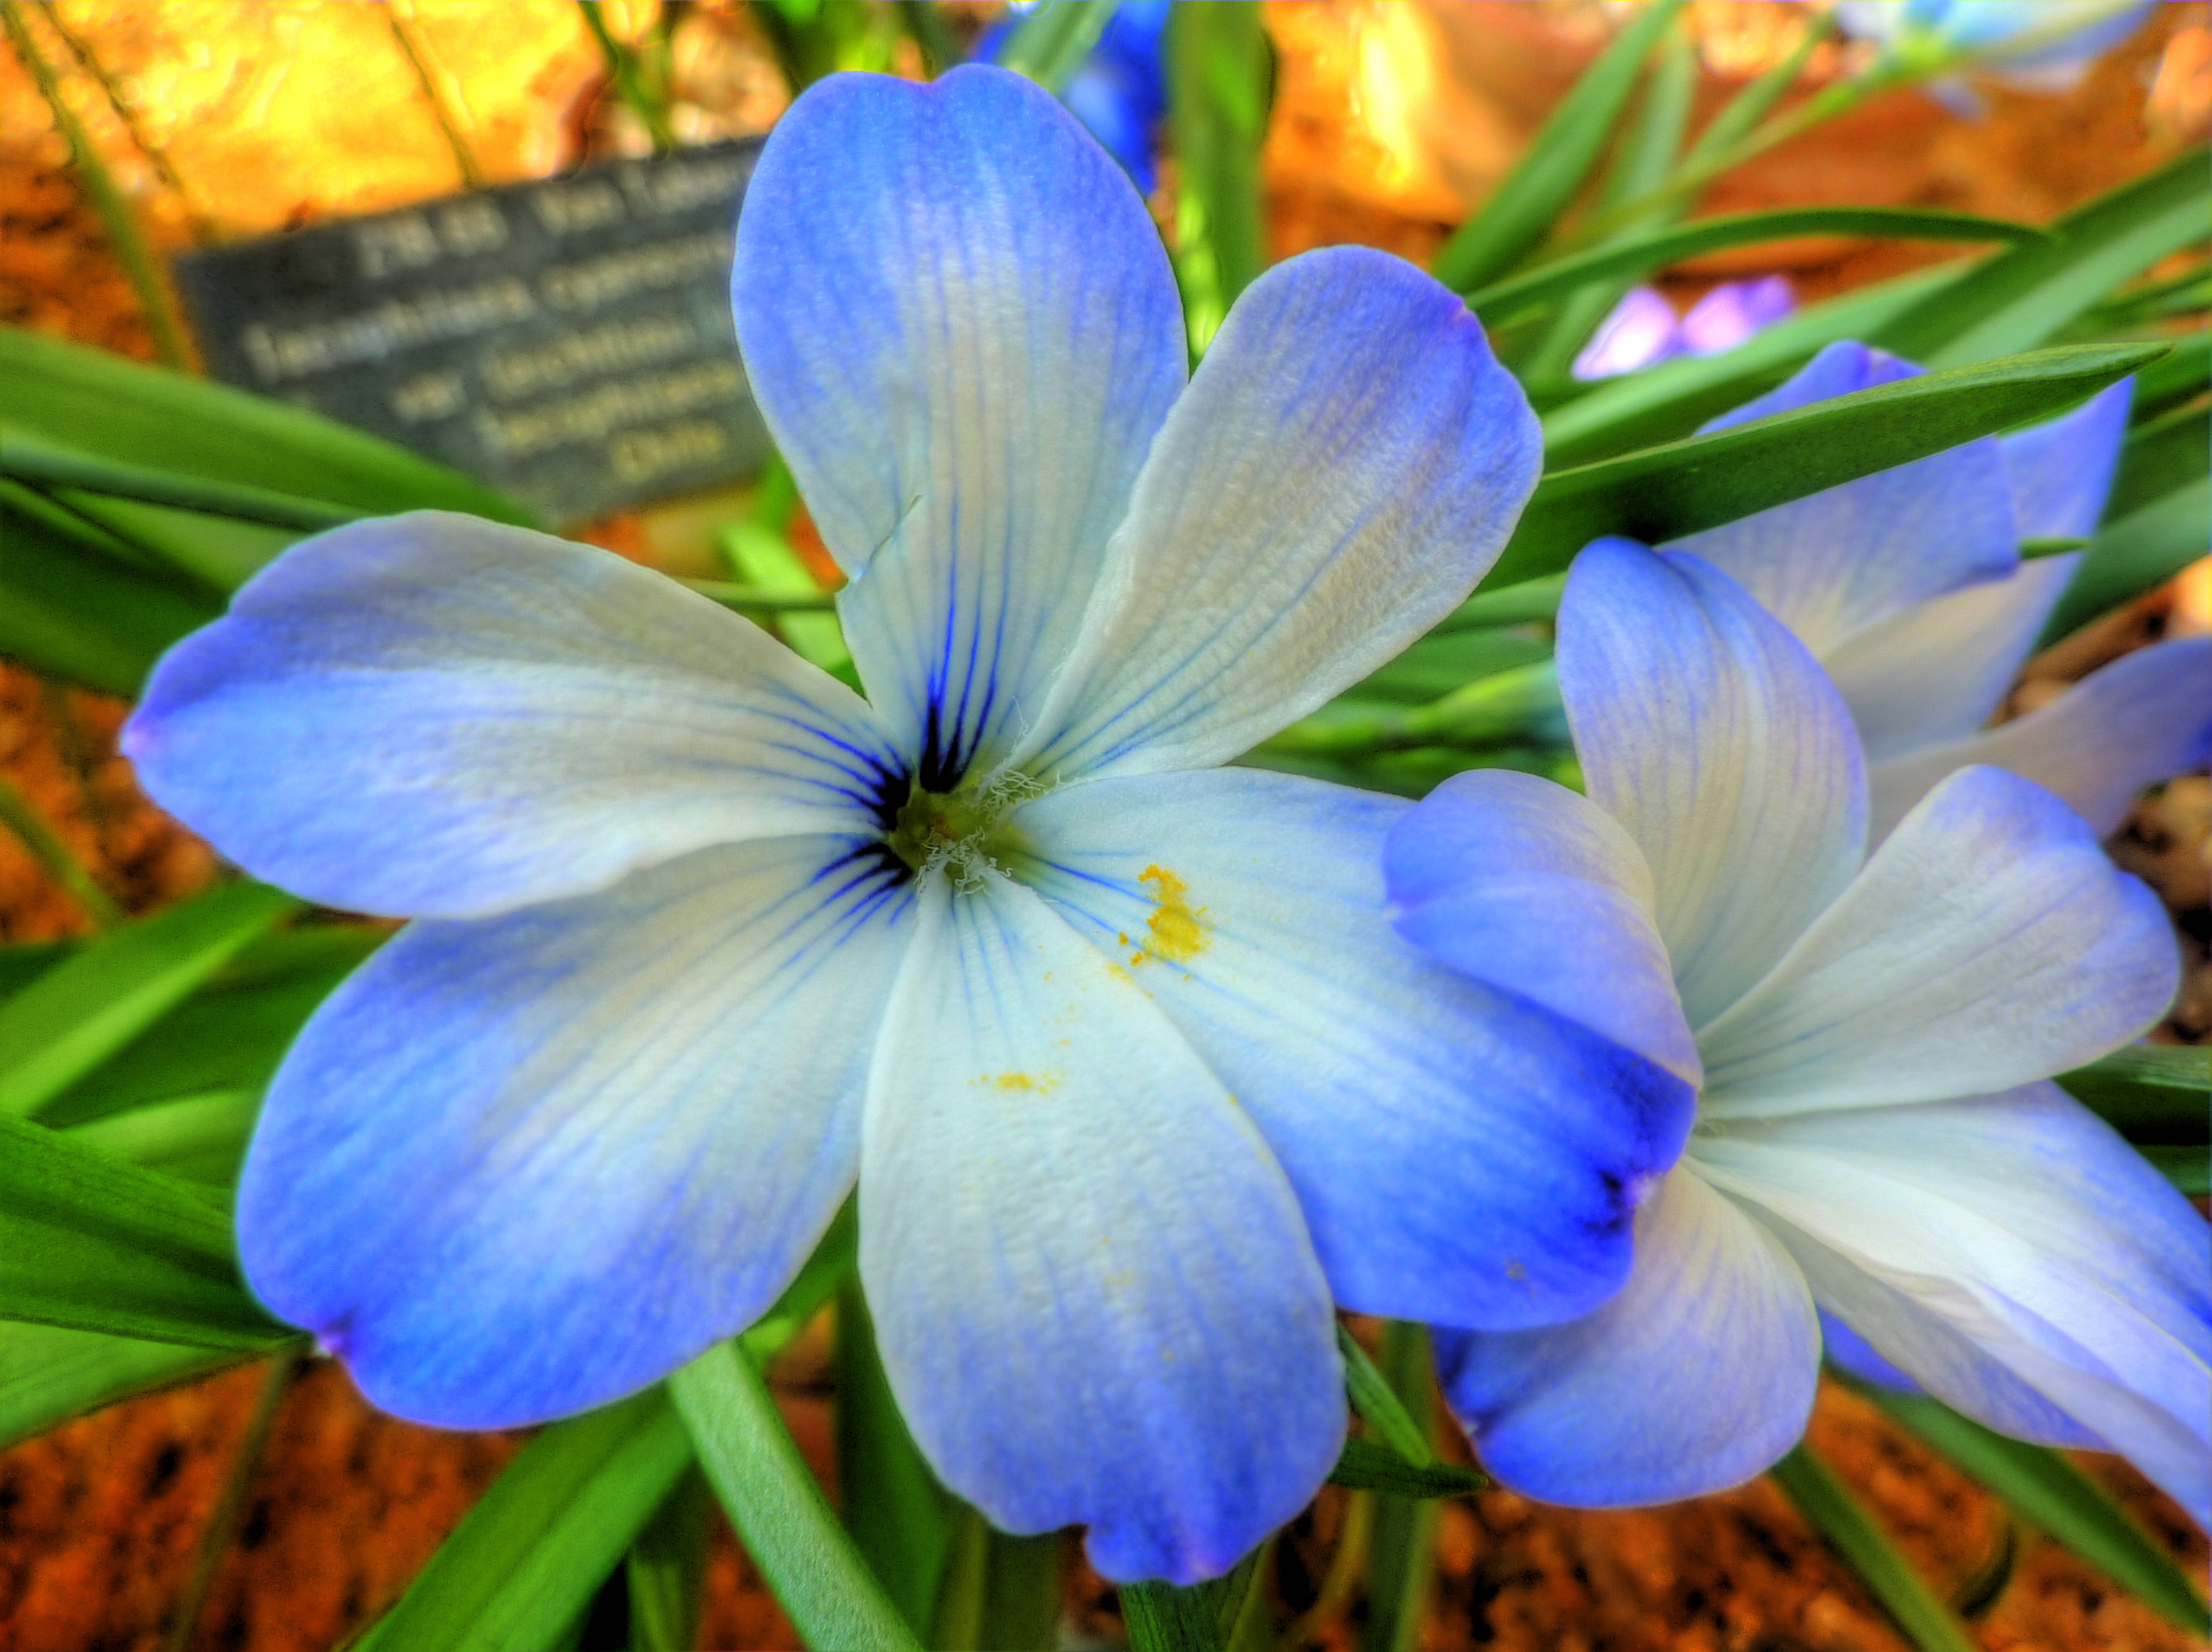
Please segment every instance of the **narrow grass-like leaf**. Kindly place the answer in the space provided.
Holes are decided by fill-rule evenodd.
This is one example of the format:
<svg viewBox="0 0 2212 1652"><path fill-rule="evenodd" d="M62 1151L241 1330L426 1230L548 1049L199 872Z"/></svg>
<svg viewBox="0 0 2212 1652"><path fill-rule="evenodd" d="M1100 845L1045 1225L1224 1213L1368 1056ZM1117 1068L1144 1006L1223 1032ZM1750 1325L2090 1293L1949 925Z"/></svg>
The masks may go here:
<svg viewBox="0 0 2212 1652"><path fill-rule="evenodd" d="M210 592L100 553L0 489L0 657L15 659L46 676L106 693L135 698L155 661L174 641L221 616L221 600Z"/></svg>
<svg viewBox="0 0 2212 1652"><path fill-rule="evenodd" d="M706 1472L750 1557L809 1647L842 1652L918 1652L920 1643L836 1519L793 1441L758 1371L730 1344L719 1345L672 1375L667 1385Z"/></svg>
<svg viewBox="0 0 2212 1652"><path fill-rule="evenodd" d="M28 1116L121 1048L186 997L232 957L300 905L295 898L267 885L244 883L226 886L167 909L153 918L112 931L0 1007L0 1114Z"/></svg>
<svg viewBox="0 0 2212 1652"><path fill-rule="evenodd" d="M974 1644L982 1652L1019 1652L1054 1644L1063 1596L1063 1545L1059 1532L1028 1537L1015 1536L986 1527L981 1609Z"/></svg>
<svg viewBox="0 0 2212 1652"><path fill-rule="evenodd" d="M2057 1076L2056 1083L2133 1141L2195 1144L2212 1139L2212 1125L2208 1125L2208 1107L2212 1107L2212 1054L2201 1047L2131 1045L2092 1063Z"/></svg>
<svg viewBox="0 0 2212 1652"><path fill-rule="evenodd" d="M616 1405L551 1425L530 1442L475 1505L395 1606L358 1645L357 1652L536 1652L556 1645L651 1519L691 1460L690 1442L661 1387Z"/></svg>
<svg viewBox="0 0 2212 1652"><path fill-rule="evenodd" d="M249 1348L270 1345L295 1333L261 1311L240 1281L228 1218L186 1185L125 1162L44 1127L0 1116L0 1317L208 1347Z"/></svg>
<svg viewBox="0 0 2212 1652"><path fill-rule="evenodd" d="M14 328L0 328L0 440L10 444L18 434L126 464L380 513L422 508L451 509L529 526L533 519L520 505L489 488L398 446L286 404Z"/></svg>
<svg viewBox="0 0 2212 1652"><path fill-rule="evenodd" d="M0 474L34 487L74 489L311 532L343 525L364 514L358 510L253 486L205 479L181 471L123 461L59 446L35 436L12 432L0 451Z"/></svg>
<svg viewBox="0 0 2212 1652"><path fill-rule="evenodd" d="M46 972L73 955L81 944L70 941L57 940L0 946L0 1002L18 993Z"/></svg>
<svg viewBox="0 0 2212 1652"><path fill-rule="evenodd" d="M904 1423L878 1355L872 1320L856 1271L845 1273L836 1297L836 1461L845 1525L855 1546L917 1637L928 1634L953 1540L952 1509Z"/></svg>
<svg viewBox="0 0 2212 1652"><path fill-rule="evenodd" d="M1271 54L1256 0L1180 0L1171 8L1165 35L1170 119L1176 165L1176 268L1193 356L1202 354L1237 296L1265 267L1264 221L1260 192L1259 152L1265 133L1271 82Z"/></svg>
<svg viewBox="0 0 2212 1652"><path fill-rule="evenodd" d="M1909 1643L1921 1652L1977 1652L1977 1644L1966 1626L1923 1579L1869 1511L1808 1445L1801 1442L1768 1472L1815 1533L1839 1555Z"/></svg>
<svg viewBox="0 0 2212 1652"><path fill-rule="evenodd" d="M1729 522L1990 434L2063 411L2162 353L2160 345L2091 345L2063 347L1910 378L1698 436L1544 477L1487 583L1505 586L1557 572L1593 538L1617 533L1652 544Z"/></svg>
<svg viewBox="0 0 2212 1652"><path fill-rule="evenodd" d="M630 1615L629 1652L694 1652L698 1646L714 1504L713 1491L694 1461L680 1477L631 1546L625 1564Z"/></svg>
<svg viewBox="0 0 2212 1652"><path fill-rule="evenodd" d="M737 1339L739 1348L748 1359L763 1367L789 1344L835 1294L857 1262L858 1224L856 1200L849 1196L801 1269L769 1310Z"/></svg>
<svg viewBox="0 0 2212 1652"><path fill-rule="evenodd" d="M1382 1372L1376 1368L1354 1339L1340 1324L1337 1339L1346 1373L1347 1393L1354 1412L1376 1432L1382 1442L1403 1461L1417 1468L1425 1468L1436 1462L1427 1429L1409 1412Z"/></svg>
<svg viewBox="0 0 2212 1652"><path fill-rule="evenodd" d="M2182 487L2120 520L2102 525L2046 624L2038 644L2045 647L2090 620L2151 590L2205 554L2208 543L2212 543L2212 477Z"/></svg>
<svg viewBox="0 0 2212 1652"><path fill-rule="evenodd" d="M1591 173L1650 53L1680 9L1680 0L1662 0L1643 9L1595 60L1535 134L1520 161L1476 214L1445 243L1431 266L1436 278L1454 291L1467 292L1486 286L1515 266L1555 226Z"/></svg>
<svg viewBox="0 0 2212 1652"><path fill-rule="evenodd" d="M1352 698L1393 700L1406 704L1427 704L1476 682L1504 672L1539 664L1553 653L1549 628L1532 624L1442 630L1412 645L1405 653L1346 692Z"/></svg>
<svg viewBox="0 0 2212 1652"><path fill-rule="evenodd" d="M1963 213L1929 210L1847 207L1803 207L1717 216L1668 228L1549 263L1468 294L1468 302L1486 323L1495 324L1531 307L1561 299L1587 283L1636 276L1717 251L1815 235L1843 235L1943 242L2045 243L2049 233L2028 225Z"/></svg>
<svg viewBox="0 0 2212 1652"><path fill-rule="evenodd" d="M303 530L70 489L58 489L53 495L82 519L110 530L139 553L215 592L228 593L305 534Z"/></svg>
<svg viewBox="0 0 2212 1652"><path fill-rule="evenodd" d="M2212 1636L2212 1619L2203 1594L2177 1562L2087 1475L2057 1451L1997 1434L1926 1395L1908 1394L1872 1384L1853 1384L1854 1388L1929 1446L2008 1503L2021 1518L2099 1570L2200 1641Z"/></svg>
<svg viewBox="0 0 2212 1652"><path fill-rule="evenodd" d="M297 1032L319 1004L383 936L375 931L349 926L281 932L251 946L211 981L40 1109L40 1121L63 1128L127 1113L136 1108L222 1090L257 1091L264 1087ZM276 949L275 942L307 944Z"/></svg>
<svg viewBox="0 0 2212 1652"><path fill-rule="evenodd" d="M1361 1638L1362 1652L1412 1652L1417 1647L1435 1572L1435 1537L1440 1506L1435 1499L1387 1496L1379 1498L1369 1543L1368 1616ZM1433 1369L1428 1335L1421 1325L1393 1321L1386 1325L1380 1370L1391 1393L1409 1416L1431 1417L1435 1403ZM1429 1436L1425 1424L1418 1424L1425 1452Z"/></svg>
<svg viewBox="0 0 2212 1652"><path fill-rule="evenodd" d="M1869 341L1926 366L1938 367L1979 361L2035 347L2120 285L2174 252L2205 237L2212 222L2212 170L2201 146L2063 216L2051 226L2054 240L2009 248L1984 259L1957 282L1881 325Z"/></svg>
<svg viewBox="0 0 2212 1652"><path fill-rule="evenodd" d="M107 929L122 923L124 915L119 908L60 835L9 779L0 774L0 829L14 836L40 869L58 885L100 928Z"/></svg>
<svg viewBox="0 0 2212 1652"><path fill-rule="evenodd" d="M1916 271L1820 302L1763 330L1734 349L1710 356L1685 356L1604 382L1543 416L1547 463L1556 469L1686 434L1704 421L1750 400L1782 382L1820 349L1838 340L1863 338L1885 321L1960 276L1954 267Z"/></svg>
<svg viewBox="0 0 2212 1652"><path fill-rule="evenodd" d="M1565 738L1556 668L1544 649L1540 659L1464 685L1429 703L1410 707L1343 698L1271 737L1261 750L1297 756L1352 756L1431 745L1476 746L1540 740L1557 730Z"/></svg>
<svg viewBox="0 0 2212 1652"><path fill-rule="evenodd" d="M178 1098L97 1120L70 1131L73 1139L127 1161L187 1181L224 1187L233 1186L261 1107L262 1091L258 1088L222 1090Z"/></svg>
<svg viewBox="0 0 2212 1652"><path fill-rule="evenodd" d="M1017 23L996 53L999 65L1024 75L1057 94L1064 88L1098 40L1118 6L1119 0L1045 0Z"/></svg>
<svg viewBox="0 0 2212 1652"><path fill-rule="evenodd" d="M2172 340L2172 354L2147 367L2137 375L2131 413L2137 421L2156 417L2205 393L2212 386L2212 331L2202 331Z"/></svg>
<svg viewBox="0 0 2212 1652"><path fill-rule="evenodd" d="M1205 1585L1182 1587L1155 1582L1121 1584L1117 1594L1131 1652L1222 1652L1224 1645L1215 1598Z"/></svg>
<svg viewBox="0 0 2212 1652"><path fill-rule="evenodd" d="M1565 585L1565 574L1558 574L1531 580L1489 587L1469 598L1440 623L1432 635L1481 628L1511 626L1555 620Z"/></svg>
<svg viewBox="0 0 2212 1652"><path fill-rule="evenodd" d="M2124 443L2102 519L2118 522L2175 491L2212 474L2212 405L2201 404L2177 409L2133 427Z"/></svg>
<svg viewBox="0 0 2212 1652"><path fill-rule="evenodd" d="M1402 1497L1434 1498L1468 1495L1486 1489L1491 1482L1476 1471L1439 1461L1416 1466L1389 1447L1370 1439L1351 1436L1328 1478L1329 1483L1351 1489L1376 1491Z"/></svg>
<svg viewBox="0 0 2212 1652"><path fill-rule="evenodd" d="M58 1326L0 1321L0 1450L73 1418L137 1394L193 1378L256 1357L254 1350L210 1348L139 1339Z"/></svg>
<svg viewBox="0 0 2212 1652"><path fill-rule="evenodd" d="M1666 183L1682 146L1699 78L1699 58L1695 45L1677 29L1664 36L1645 81L1637 112L1616 141L1598 203L1600 212L1626 210L1628 203L1652 197ZM1596 329L1632 285L1633 276L1617 274L1594 282L1579 282L1553 307L1549 325L1534 349L1510 362L1524 380L1539 382L1571 379L1573 362ZM1630 240L1681 216L1682 206L1662 200L1624 222L1602 244L1608 246Z"/></svg>

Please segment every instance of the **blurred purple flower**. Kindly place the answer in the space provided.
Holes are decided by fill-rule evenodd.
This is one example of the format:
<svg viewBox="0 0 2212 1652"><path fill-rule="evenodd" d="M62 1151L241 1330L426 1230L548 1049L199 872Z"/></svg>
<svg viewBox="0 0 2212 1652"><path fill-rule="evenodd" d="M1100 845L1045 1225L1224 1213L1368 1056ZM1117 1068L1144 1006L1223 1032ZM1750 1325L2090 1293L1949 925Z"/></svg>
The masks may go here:
<svg viewBox="0 0 2212 1652"><path fill-rule="evenodd" d="M1140 193L1149 196L1156 182L1155 143L1167 110L1164 34L1171 0L1122 0L1060 94L1061 100L1129 176ZM1031 5L1017 6L979 36L973 57L979 62L992 62Z"/></svg>
<svg viewBox="0 0 2212 1652"><path fill-rule="evenodd" d="M1903 64L1966 67L2026 88L2061 93L2076 85L2097 58L2132 35L2155 9L2156 0L1838 0L1833 13L1844 33L1881 44L1885 56Z"/></svg>
<svg viewBox="0 0 2212 1652"><path fill-rule="evenodd" d="M1571 374L1577 380L1595 380L1632 372L1680 355L1711 355L1731 348L1793 312L1796 304L1789 282L1781 276L1770 276L1755 281L1723 283L1711 291L1678 320L1670 304L1653 288L1640 286L1632 289L1601 324L1571 366Z"/></svg>

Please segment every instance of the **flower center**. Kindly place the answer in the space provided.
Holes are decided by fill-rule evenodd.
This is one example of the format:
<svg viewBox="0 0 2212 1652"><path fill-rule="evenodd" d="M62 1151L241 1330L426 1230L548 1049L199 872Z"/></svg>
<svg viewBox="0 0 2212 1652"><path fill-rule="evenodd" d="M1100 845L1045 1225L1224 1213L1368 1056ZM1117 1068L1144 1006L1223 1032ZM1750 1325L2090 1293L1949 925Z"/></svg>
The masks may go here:
<svg viewBox="0 0 2212 1652"><path fill-rule="evenodd" d="M1007 874L1026 846L1007 817L1017 805L1049 789L1044 783L1018 771L1006 771L981 780L965 780L949 793L930 793L916 779L908 801L898 810L887 839L891 850L916 874L944 870L951 877L956 889L969 891L981 887L986 870Z"/></svg>

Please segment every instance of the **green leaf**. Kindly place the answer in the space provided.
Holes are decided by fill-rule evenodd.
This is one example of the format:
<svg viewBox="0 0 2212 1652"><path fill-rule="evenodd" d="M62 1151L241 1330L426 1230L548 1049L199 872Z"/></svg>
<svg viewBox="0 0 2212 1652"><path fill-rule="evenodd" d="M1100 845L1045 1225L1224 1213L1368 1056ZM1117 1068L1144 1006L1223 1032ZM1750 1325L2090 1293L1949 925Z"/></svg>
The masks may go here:
<svg viewBox="0 0 2212 1652"><path fill-rule="evenodd" d="M1728 411L1779 385L1820 349L1839 340L1863 338L1888 319L1960 276L1954 267L1916 271L1818 303L1762 331L1734 349L1708 357L1685 356L1601 383L1543 416L1547 462L1555 469L1685 434L1705 420Z"/></svg>
<svg viewBox="0 0 2212 1652"><path fill-rule="evenodd" d="M696 1652L709 1551L713 1491L694 1460L634 1542L625 1563L631 1627L629 1652Z"/></svg>
<svg viewBox="0 0 2212 1652"><path fill-rule="evenodd" d="M2043 630L2038 646L2045 647L2091 620L2153 589L2205 554L2212 532L2212 479L2202 479L2100 529Z"/></svg>
<svg viewBox="0 0 2212 1652"><path fill-rule="evenodd" d="M1838 1554L1911 1644L1923 1652L1978 1652L1977 1643L1964 1624L1922 1578L1871 1515L1808 1446L1801 1442L1768 1472L1815 1533Z"/></svg>
<svg viewBox="0 0 2212 1652"><path fill-rule="evenodd" d="M1553 646L1547 628L1526 624L1437 631L1411 646L1403 654L1346 691L1351 697L1418 704L1431 702L1476 682L1504 672L1540 664L1552 654Z"/></svg>
<svg viewBox="0 0 2212 1652"><path fill-rule="evenodd" d="M1600 214L1620 213L1621 227L1602 239L1604 246L1628 240L1682 216L1680 203L1655 200L1638 210L1631 204L1649 200L1665 185L1680 150L1698 86L1700 60L1695 46L1681 30L1666 34L1645 82L1638 111L1617 140L1597 204ZM1576 286L1554 309L1548 328L1524 360L1512 362L1524 381L1569 380L1573 362L1598 326L1628 290L1633 278L1619 276Z"/></svg>
<svg viewBox="0 0 2212 1652"><path fill-rule="evenodd" d="M737 1339L741 1351L756 1364L763 1367L794 1339L838 1290L857 1262L858 1224L856 1200L849 1196L797 1275L769 1311Z"/></svg>
<svg viewBox="0 0 2212 1652"><path fill-rule="evenodd" d="M630 1400L549 1426L522 1450L435 1553L401 1599L357 1646L356 1652L534 1652L556 1644L652 1518L691 1460L690 1444L661 1387L657 1386Z"/></svg>
<svg viewBox="0 0 2212 1652"><path fill-rule="evenodd" d="M1434 1500L1386 1496L1378 1500L1369 1545L1368 1584L1369 1613L1361 1640L1363 1652L1413 1652L1418 1643L1435 1572L1435 1535L1440 1505ZM1434 1414L1433 1369L1427 1331L1418 1324L1395 1321L1386 1323L1380 1370L1391 1393L1408 1413ZM1420 1437L1425 1452L1429 1433L1423 1426Z"/></svg>
<svg viewBox="0 0 2212 1652"><path fill-rule="evenodd" d="M262 1090L255 1087L216 1090L178 1098L106 1117L70 1130L70 1139L125 1160L184 1181L228 1187L234 1183L261 1107Z"/></svg>
<svg viewBox="0 0 2212 1652"><path fill-rule="evenodd" d="M721 1344L679 1370L669 1380L669 1389L703 1466L745 1549L808 1647L853 1652L919 1652L919 1643L840 1525L787 1430L762 1376L729 1344Z"/></svg>
<svg viewBox="0 0 2212 1652"><path fill-rule="evenodd" d="M2191 242L2204 239L2212 219L2212 170L2201 147L2066 214L2051 226L2054 240L2008 248L1984 259L1957 282L1881 326L1868 341L1931 367L1953 367L2033 349L2125 282Z"/></svg>
<svg viewBox="0 0 2212 1652"><path fill-rule="evenodd" d="M55 495L81 517L112 531L139 553L216 592L229 593L303 535L300 530L64 488Z"/></svg>
<svg viewBox="0 0 2212 1652"><path fill-rule="evenodd" d="M58 940L0 946L0 1002L15 994L79 950L77 943Z"/></svg>
<svg viewBox="0 0 2212 1652"><path fill-rule="evenodd" d="M32 1115L173 1008L242 948L300 906L295 898L267 885L245 883L224 887L167 909L155 917L109 932L0 1007L0 1114Z"/></svg>
<svg viewBox="0 0 2212 1652"><path fill-rule="evenodd" d="M1565 736L1556 668L1547 650L1534 661L1466 684L1428 704L1406 708L1386 701L1365 702L1344 698L1273 735L1260 750L1289 756L1355 756L1430 745L1486 746L1538 740L1556 728Z"/></svg>
<svg viewBox="0 0 2212 1652"><path fill-rule="evenodd" d="M1218 1601L1206 1585L1180 1587L1163 1582L1147 1582L1121 1584L1117 1593L1131 1652L1223 1652L1225 1642L1218 1619Z"/></svg>
<svg viewBox="0 0 2212 1652"><path fill-rule="evenodd" d="M1431 635L1451 633L1468 629L1514 626L1555 620L1566 580L1564 573L1536 580L1487 588L1469 598L1439 623Z"/></svg>
<svg viewBox="0 0 2212 1652"><path fill-rule="evenodd" d="M2027 225L1962 213L1912 209L1804 207L1706 218L1613 243L1546 264L1468 294L1468 302L1487 323L1494 325L1534 307L1562 299L1587 283L1635 277L1715 251L1813 235L1860 235L1925 241L2040 243L2049 240L2047 233Z"/></svg>
<svg viewBox="0 0 2212 1652"><path fill-rule="evenodd" d="M1926 1395L1909 1394L1869 1383L1852 1383L1853 1388L1965 1473L2007 1502L2021 1518L2083 1559L2198 1640L2212 1636L2212 1617L2202 1593L2179 1564L2090 1478L2056 1450L2000 1436Z"/></svg>
<svg viewBox="0 0 2212 1652"><path fill-rule="evenodd" d="M17 490L0 484L0 656L15 659L36 671L102 692L135 698L161 653L183 636L220 616L221 600L201 589L104 555L25 504Z"/></svg>
<svg viewBox="0 0 2212 1652"><path fill-rule="evenodd" d="M2212 404L2180 408L2135 426L2124 440L2102 519L2118 522L2173 492L2212 474Z"/></svg>
<svg viewBox="0 0 2212 1652"><path fill-rule="evenodd" d="M1340 1324L1336 1333L1339 1350L1345 1366L1347 1393L1353 1412L1377 1434L1383 1444L1401 1460L1416 1468L1425 1468L1436 1462L1426 1428L1412 1416L1389 1382Z"/></svg>
<svg viewBox="0 0 2212 1652"><path fill-rule="evenodd" d="M953 1541L952 1509L907 1428L878 1357L872 1324L856 1271L846 1273L837 1295L836 1430L837 1468L845 1525L860 1552L917 1638L928 1633Z"/></svg>
<svg viewBox="0 0 2212 1652"><path fill-rule="evenodd" d="M0 474L43 489L72 489L311 532L357 520L363 512L249 485L208 480L182 471L129 463L58 446L37 436L12 432L0 452Z"/></svg>
<svg viewBox="0 0 2212 1652"><path fill-rule="evenodd" d="M402 448L278 401L12 328L0 328L1 442L11 445L18 434L125 464L350 507L363 513L440 507L532 526L530 513L497 492Z"/></svg>
<svg viewBox="0 0 2212 1652"><path fill-rule="evenodd" d="M2172 341L2172 354L2146 367L2137 376L2133 401L2133 416L2137 420L2155 416L2203 395L2212 384L2212 332L2201 331Z"/></svg>
<svg viewBox="0 0 2212 1652"><path fill-rule="evenodd" d="M1651 544L1737 519L1992 433L2061 412L2163 352L2159 345L2094 345L2057 348L1915 377L1543 477L1486 584L1509 585L1556 572L1595 537L1619 533Z"/></svg>
<svg viewBox="0 0 2212 1652"><path fill-rule="evenodd" d="M1595 60L1535 134L1521 160L1479 211L1445 243L1431 266L1435 278L1454 291L1468 292L1488 284L1519 263L1556 225L1591 173L1650 53L1680 9L1680 0L1662 0L1645 8Z"/></svg>
<svg viewBox="0 0 2212 1652"><path fill-rule="evenodd" d="M205 1347L264 1347L295 1333L262 1312L240 1280L228 1218L186 1185L131 1164L42 1127L0 1116L0 1316Z"/></svg>
<svg viewBox="0 0 2212 1652"><path fill-rule="evenodd" d="M999 65L1026 76L1056 94L1063 90L1099 39L1117 8L1119 0L1044 0L1016 25L996 52Z"/></svg>
<svg viewBox="0 0 2212 1652"><path fill-rule="evenodd" d="M7 1448L72 1418L140 1393L189 1379L257 1357L252 1350L215 1349L137 1339L58 1326L0 1321L0 1449Z"/></svg>
<svg viewBox="0 0 2212 1652"><path fill-rule="evenodd" d="M155 1103L222 1090L258 1091L264 1088L307 1017L384 936L377 931L348 926L276 933L249 947L212 981L42 1108L40 1121L58 1128L75 1126Z"/></svg>
<svg viewBox="0 0 2212 1652"><path fill-rule="evenodd" d="M2133 1141L2203 1144L2212 1137L2208 1123L2208 1103L2212 1103L2212 1053L2200 1047L2132 1045L2057 1077L2056 1083Z"/></svg>
<svg viewBox="0 0 2212 1652"><path fill-rule="evenodd" d="M2136 1151L2182 1194L2194 1199L2212 1193L2212 1148L2205 1145L2136 1144Z"/></svg>
<svg viewBox="0 0 2212 1652"><path fill-rule="evenodd" d="M1351 1489L1376 1491L1402 1497L1425 1499L1469 1495L1489 1487L1488 1478L1471 1469L1437 1461L1418 1466L1386 1444L1356 1436L1348 1436L1338 1462L1328 1477L1329 1483Z"/></svg>
<svg viewBox="0 0 2212 1652"><path fill-rule="evenodd" d="M1272 76L1272 58L1256 0L1178 0L1170 9L1165 37L1170 119L1177 171L1175 267L1182 297L1192 355L1201 355L1237 295L1266 266L1265 230L1259 179L1259 155L1265 132Z"/></svg>

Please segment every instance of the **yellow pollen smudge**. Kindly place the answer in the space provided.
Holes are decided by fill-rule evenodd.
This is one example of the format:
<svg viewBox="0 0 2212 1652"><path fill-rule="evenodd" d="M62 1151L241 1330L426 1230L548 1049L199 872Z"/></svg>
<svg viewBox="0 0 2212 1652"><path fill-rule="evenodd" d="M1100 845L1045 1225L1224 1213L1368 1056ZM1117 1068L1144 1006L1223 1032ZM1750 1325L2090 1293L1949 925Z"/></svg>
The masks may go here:
<svg viewBox="0 0 2212 1652"><path fill-rule="evenodd" d="M1016 1071L1012 1071L992 1075L985 1075L975 1082L986 1084L1002 1090L1043 1094L1056 1090L1059 1081L1057 1076L1049 1072L1036 1074Z"/></svg>
<svg viewBox="0 0 2212 1652"><path fill-rule="evenodd" d="M1193 908L1188 902L1188 886L1176 874L1153 864L1143 870L1139 880L1151 888L1155 908L1147 919L1148 935L1128 962L1133 968L1150 959L1180 963L1190 962L1207 946L1204 924L1206 908Z"/></svg>

